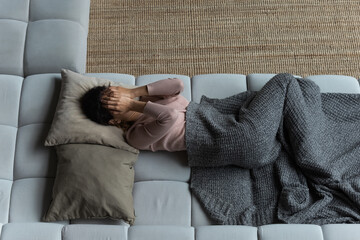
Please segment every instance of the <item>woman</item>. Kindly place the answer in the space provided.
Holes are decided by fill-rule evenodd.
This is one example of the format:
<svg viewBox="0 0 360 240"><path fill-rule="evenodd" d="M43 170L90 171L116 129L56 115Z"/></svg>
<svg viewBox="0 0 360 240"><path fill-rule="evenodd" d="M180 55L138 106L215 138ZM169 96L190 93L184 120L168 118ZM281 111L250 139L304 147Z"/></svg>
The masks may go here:
<svg viewBox="0 0 360 240"><path fill-rule="evenodd" d="M218 224L242 224L256 226L273 223L304 223L309 224L360 223L360 186L360 143L360 94L320 93L320 89L314 82L304 79L297 79L289 74L279 74L274 77L258 92L243 92L224 99L211 99L203 96L200 103L188 102L179 95L183 87L180 80L163 80L131 91L120 87L113 87L101 92L97 102L109 114L107 123L116 124L120 121L134 121L126 135L129 144L141 149L177 151L186 149L188 164L191 168L191 190L201 201L204 208ZM142 96L140 102L132 99L138 96ZM185 120L186 109L186 133L184 138Z"/></svg>
<svg viewBox="0 0 360 240"><path fill-rule="evenodd" d="M160 150L173 151L181 151L186 150L185 141L185 114L189 101L180 95L184 87L182 81L175 78L171 79L169 78L132 89L129 89L118 86L107 87L97 87L90 90L82 97L81 102L82 108L86 116L92 120L101 124L107 124L125 128L126 130L126 140L132 146L138 149L156 151ZM139 101L134 99L139 97Z"/></svg>

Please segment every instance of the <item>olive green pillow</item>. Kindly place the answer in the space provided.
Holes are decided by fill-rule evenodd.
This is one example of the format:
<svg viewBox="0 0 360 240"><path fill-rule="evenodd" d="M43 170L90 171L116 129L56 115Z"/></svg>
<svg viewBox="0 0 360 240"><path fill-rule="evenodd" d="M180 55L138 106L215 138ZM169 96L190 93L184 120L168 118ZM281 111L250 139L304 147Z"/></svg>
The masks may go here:
<svg viewBox="0 0 360 240"><path fill-rule="evenodd" d="M136 87L118 83L105 79L86 76L69 70L63 69L61 73L62 77L62 86L56 110L49 133L45 141L45 146L54 146L63 144L74 143L78 144L87 143L105 145L138 153L138 150L127 144L123 135L123 130L114 126L104 126L96 123L88 119L82 112L79 99L90 89L97 86L121 86L131 88Z"/></svg>
<svg viewBox="0 0 360 240"><path fill-rule="evenodd" d="M56 151L58 158L58 164L56 176L53 189L52 201L48 210L43 219L45 221L58 221L76 219L100 219L105 218L122 219L133 225L135 218L132 192L134 181L134 170L133 166L137 158L138 154L123 150L105 146L90 144L68 144L56 146Z"/></svg>

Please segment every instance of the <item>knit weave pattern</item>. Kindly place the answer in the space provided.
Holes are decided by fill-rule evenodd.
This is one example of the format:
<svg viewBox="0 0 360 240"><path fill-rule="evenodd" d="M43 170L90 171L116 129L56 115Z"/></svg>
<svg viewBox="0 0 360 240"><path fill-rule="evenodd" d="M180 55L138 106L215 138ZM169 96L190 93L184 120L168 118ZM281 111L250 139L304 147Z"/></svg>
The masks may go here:
<svg viewBox="0 0 360 240"><path fill-rule="evenodd" d="M218 224L239 224L255 226L274 223L302 223L307 224L352 223L360 223L360 94L320 93L319 87L312 81L294 78L291 74L278 74L273 78L258 92L245 92L223 99L211 99L203 96L200 104L191 102L187 109L186 118L186 141L189 164L191 168L191 190L199 200L210 217Z"/></svg>

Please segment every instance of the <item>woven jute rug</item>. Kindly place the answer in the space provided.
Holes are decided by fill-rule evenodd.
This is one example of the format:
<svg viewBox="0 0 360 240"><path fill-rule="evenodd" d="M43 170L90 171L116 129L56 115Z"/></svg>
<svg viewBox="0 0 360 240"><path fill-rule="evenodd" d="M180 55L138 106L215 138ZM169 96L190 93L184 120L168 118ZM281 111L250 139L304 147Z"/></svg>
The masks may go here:
<svg viewBox="0 0 360 240"><path fill-rule="evenodd" d="M111 72L132 74L136 76L145 74L162 73L182 74L192 76L197 74L214 73L274 73L287 72L303 76L315 74L341 74L359 77L360 73L360 1L356 0L264 0L260 1L246 0L92 0L88 42L87 72Z"/></svg>

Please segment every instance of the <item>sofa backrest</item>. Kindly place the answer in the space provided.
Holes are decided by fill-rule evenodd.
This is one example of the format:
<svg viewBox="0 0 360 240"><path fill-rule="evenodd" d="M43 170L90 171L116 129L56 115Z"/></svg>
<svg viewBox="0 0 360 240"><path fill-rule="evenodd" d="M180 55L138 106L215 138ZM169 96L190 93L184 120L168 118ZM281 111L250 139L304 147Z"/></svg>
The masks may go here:
<svg viewBox="0 0 360 240"><path fill-rule="evenodd" d="M74 1L68 0L0 0L0 74L4 74L20 76L28 76L33 74L46 73L56 73L60 72L61 68L68 68L78 72L85 72L87 36L90 2L89 0L78 0Z"/></svg>

